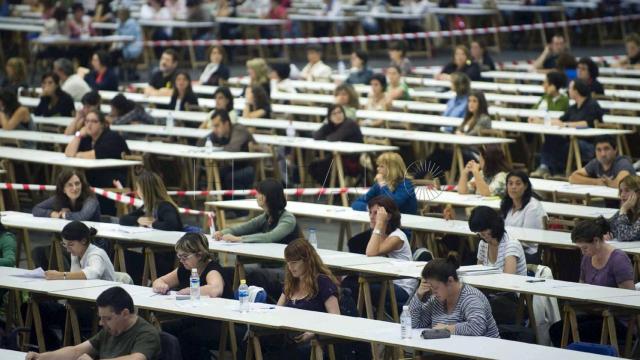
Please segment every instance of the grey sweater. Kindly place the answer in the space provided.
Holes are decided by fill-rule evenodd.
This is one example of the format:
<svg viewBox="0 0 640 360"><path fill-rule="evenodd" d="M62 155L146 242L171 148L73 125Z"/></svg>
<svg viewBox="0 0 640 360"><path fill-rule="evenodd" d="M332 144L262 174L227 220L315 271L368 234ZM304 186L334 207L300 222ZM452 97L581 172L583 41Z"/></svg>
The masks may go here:
<svg viewBox="0 0 640 360"><path fill-rule="evenodd" d="M100 221L100 216L101 214L98 200L93 195L84 200L82 208L77 211L68 212L66 215L66 220L91 221ZM47 199L37 204L32 211L33 216L38 217L49 217L53 211L59 211L59 209L55 209L55 196Z"/></svg>
<svg viewBox="0 0 640 360"><path fill-rule="evenodd" d="M282 243L287 242L286 240L296 228L296 219L293 214L285 210L278 219L278 223L272 227L269 226L266 213L264 213L244 223L222 230L222 234L231 234L235 236L241 236L243 242L252 243Z"/></svg>

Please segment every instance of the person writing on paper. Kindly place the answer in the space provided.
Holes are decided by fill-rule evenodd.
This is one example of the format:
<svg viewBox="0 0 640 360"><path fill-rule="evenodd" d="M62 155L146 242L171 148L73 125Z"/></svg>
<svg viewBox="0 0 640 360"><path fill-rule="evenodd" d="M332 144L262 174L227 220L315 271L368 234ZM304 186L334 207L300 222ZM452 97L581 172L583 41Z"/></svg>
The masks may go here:
<svg viewBox="0 0 640 360"><path fill-rule="evenodd" d="M640 177L635 175L628 175L620 181L619 187L620 207L620 211L615 214L609 221L609 225L611 229L611 236L607 236L610 240L612 238L618 241L640 241L640 202L638 198L640 194Z"/></svg>
<svg viewBox="0 0 640 360"><path fill-rule="evenodd" d="M607 243L604 238L612 230L604 217L579 221L571 232L571 240L580 248L582 255L579 282L588 284L607 287L635 290L633 265L625 252ZM577 316L580 341L591 342L599 342L602 328L602 312L587 314ZM556 346L560 346L564 321L559 321L551 326L549 331L552 342ZM616 334L627 334L626 325L620 321L616 321Z"/></svg>
<svg viewBox="0 0 640 360"><path fill-rule="evenodd" d="M508 234L505 228L504 221L496 211L486 206L478 206L472 210L468 220L469 227L472 232L476 232L480 239L477 256L478 265L493 266L499 268L505 273L526 276L527 272L525 254L522 246L519 241L511 238Z"/></svg>
<svg viewBox="0 0 640 360"><path fill-rule="evenodd" d="M286 262L284 288L282 293L276 305L311 311L323 312L340 315L340 309L338 300L339 294L338 283L331 271L322 261L315 248L305 238L300 238L293 241L285 247L284 256ZM315 334L307 332L293 336L292 341L288 341L279 336L266 339L265 344L267 354L266 358L270 358L270 354L277 353L279 358L309 359L311 346L310 341L315 338Z"/></svg>
<svg viewBox="0 0 640 360"><path fill-rule="evenodd" d="M215 232L214 236L215 240L221 241L259 243L277 243L288 244L299 236L299 229L297 225L295 216L285 209L287 203L282 183L274 179L265 179L258 184L256 198L258 206L263 209L264 213L246 222Z"/></svg>
<svg viewBox="0 0 640 360"><path fill-rule="evenodd" d="M458 183L457 190L459 194L477 194L483 196L503 196L506 188L506 180L507 174L510 170L510 166L500 145L489 144L480 147L478 161L470 160L466 165L464 170L461 174ZM470 173L473 176L469 178Z"/></svg>
<svg viewBox="0 0 640 360"><path fill-rule="evenodd" d="M518 170L509 172L506 178L506 193L502 198L500 206L500 211L504 219L505 226L518 227L536 229L544 229L544 219L547 215L543 207L541 202L537 199L537 195L533 192L532 185L528 176L522 171ZM523 246L525 253L526 264L540 264L540 257L537 244L528 244Z"/></svg>
<svg viewBox="0 0 640 360"><path fill-rule="evenodd" d="M34 352L27 353L25 360L43 360L76 359L81 360L97 358L101 359L114 358L132 360L159 360L161 349L159 331L145 320L136 314L132 297L122 288L117 286L109 288L101 293L96 300L98 315L102 329L94 336L78 345L66 347L55 351L38 354Z"/></svg>
<svg viewBox="0 0 640 360"><path fill-rule="evenodd" d="M457 271L460 265L456 252L450 252L446 258L438 258L427 263L422 271L420 285L408 304L412 322L412 328L420 328L447 329L452 335L473 336L481 336L499 338L499 331L492 314L490 303L484 294L477 289L460 281Z"/></svg>
<svg viewBox="0 0 640 360"><path fill-rule="evenodd" d="M178 289L177 293L181 295L190 295L190 277L192 269L196 269L200 279L200 295L204 297L216 297L233 298L232 284L226 284L222 275L223 270L217 260L213 258L209 250L209 243L206 236L200 233L187 233L178 240L175 246L176 254L180 264L177 268L154 281L152 285L154 293L167 294L172 289ZM206 359L209 350L219 339L220 321L191 317L163 322L161 328L179 339L183 359Z"/></svg>
<svg viewBox="0 0 640 360"><path fill-rule="evenodd" d="M594 141L596 157L590 160L585 166L574 171L569 178L569 182L573 184L580 184L604 186L618 188L621 180L631 174L635 174L635 170L630 160L626 157L617 154L617 143L615 138L610 135L605 135L597 137Z"/></svg>

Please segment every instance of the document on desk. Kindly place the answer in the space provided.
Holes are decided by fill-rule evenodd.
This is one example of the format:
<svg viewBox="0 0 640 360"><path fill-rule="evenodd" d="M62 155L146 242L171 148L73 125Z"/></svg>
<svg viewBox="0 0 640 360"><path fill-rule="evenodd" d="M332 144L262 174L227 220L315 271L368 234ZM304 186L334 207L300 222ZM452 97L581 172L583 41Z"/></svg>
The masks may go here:
<svg viewBox="0 0 640 360"><path fill-rule="evenodd" d="M459 276L485 275L490 274L497 274L502 273L502 270L496 267L492 267L483 265L470 265L468 266L463 266L458 269L457 272Z"/></svg>
<svg viewBox="0 0 640 360"><path fill-rule="evenodd" d="M154 231L154 229L145 227L124 226L120 226L116 229L120 232L128 234L136 234L149 232Z"/></svg>
<svg viewBox="0 0 640 360"><path fill-rule="evenodd" d="M32 270L27 270L21 273L17 274L14 274L11 276L28 278L45 279L45 271L40 267L37 268Z"/></svg>

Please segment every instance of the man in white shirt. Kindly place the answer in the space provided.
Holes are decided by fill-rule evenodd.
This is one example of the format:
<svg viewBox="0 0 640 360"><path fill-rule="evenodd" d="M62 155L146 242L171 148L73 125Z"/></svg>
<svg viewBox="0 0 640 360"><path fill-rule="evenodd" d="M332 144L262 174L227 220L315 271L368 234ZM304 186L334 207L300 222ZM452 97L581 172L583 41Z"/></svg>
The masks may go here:
<svg viewBox="0 0 640 360"><path fill-rule="evenodd" d="M331 77L332 69L321 60L322 54L322 49L320 45L311 44L307 47L306 51L308 63L301 71L301 78L307 81L318 81L329 82Z"/></svg>
<svg viewBox="0 0 640 360"><path fill-rule="evenodd" d="M53 70L60 78L61 89L70 95L76 101L80 101L84 95L91 91L90 87L83 78L74 71L74 67L71 61L65 58L58 58L53 65Z"/></svg>

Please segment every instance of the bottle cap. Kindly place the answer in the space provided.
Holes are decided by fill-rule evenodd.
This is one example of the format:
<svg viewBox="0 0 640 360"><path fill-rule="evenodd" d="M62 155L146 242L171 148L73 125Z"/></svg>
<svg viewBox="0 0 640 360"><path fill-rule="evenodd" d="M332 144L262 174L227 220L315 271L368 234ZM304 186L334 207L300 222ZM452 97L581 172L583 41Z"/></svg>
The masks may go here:
<svg viewBox="0 0 640 360"><path fill-rule="evenodd" d="M240 280L240 284L246 284L246 280L245 279L241 279L243 280Z"/></svg>

